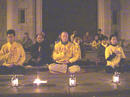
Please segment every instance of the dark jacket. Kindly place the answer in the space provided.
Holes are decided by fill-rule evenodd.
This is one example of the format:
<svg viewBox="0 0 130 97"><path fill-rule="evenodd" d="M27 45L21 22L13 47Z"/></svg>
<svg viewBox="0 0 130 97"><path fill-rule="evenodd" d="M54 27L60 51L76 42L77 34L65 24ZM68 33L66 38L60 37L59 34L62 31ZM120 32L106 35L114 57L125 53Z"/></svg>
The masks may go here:
<svg viewBox="0 0 130 97"><path fill-rule="evenodd" d="M42 62L46 62L46 63L50 61L50 48L48 43L44 41L41 43L39 43L37 42L30 47L32 48L29 49L31 53L32 59L38 59L36 58L40 57ZM40 50L39 52L39 48L40 46Z"/></svg>

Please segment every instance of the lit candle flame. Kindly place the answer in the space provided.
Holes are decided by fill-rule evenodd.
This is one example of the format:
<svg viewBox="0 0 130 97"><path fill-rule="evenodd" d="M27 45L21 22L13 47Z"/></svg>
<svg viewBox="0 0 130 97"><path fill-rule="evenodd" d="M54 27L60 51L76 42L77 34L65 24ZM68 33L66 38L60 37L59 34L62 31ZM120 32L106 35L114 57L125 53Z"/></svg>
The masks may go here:
<svg viewBox="0 0 130 97"><path fill-rule="evenodd" d="M43 81L38 78L36 78L33 83L37 85L43 84L47 83L47 80L43 80Z"/></svg>

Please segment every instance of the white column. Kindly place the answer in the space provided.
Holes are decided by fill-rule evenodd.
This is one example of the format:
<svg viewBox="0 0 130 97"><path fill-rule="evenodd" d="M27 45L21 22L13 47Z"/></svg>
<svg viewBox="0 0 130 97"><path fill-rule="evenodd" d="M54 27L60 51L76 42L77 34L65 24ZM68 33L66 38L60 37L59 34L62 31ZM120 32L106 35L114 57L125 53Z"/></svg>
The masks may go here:
<svg viewBox="0 0 130 97"><path fill-rule="evenodd" d="M9 29L13 29L13 4L14 0L7 0L7 31Z"/></svg>
<svg viewBox="0 0 130 97"><path fill-rule="evenodd" d="M0 0L0 40L5 40L6 38L7 22L7 20L6 13L7 15L6 10L6 0Z"/></svg>
<svg viewBox="0 0 130 97"><path fill-rule="evenodd" d="M42 0L36 0L36 33L38 33L42 32Z"/></svg>
<svg viewBox="0 0 130 97"><path fill-rule="evenodd" d="M105 15L104 13L105 17L105 21L104 25L105 23L105 29L104 27L105 34L109 36L111 33L111 29L112 21L112 17L111 4L111 0L105 0L105 13L104 11Z"/></svg>
<svg viewBox="0 0 130 97"><path fill-rule="evenodd" d="M98 0L98 30L100 27L100 30L101 28L104 33L104 28L105 24L103 23L105 23L104 10L104 1L106 0Z"/></svg>
<svg viewBox="0 0 130 97"><path fill-rule="evenodd" d="M98 0L98 28L101 28L104 33L104 34L109 35L111 31L111 0Z"/></svg>
<svg viewBox="0 0 130 97"><path fill-rule="evenodd" d="M130 6L129 8L130 3L129 0L120 0L121 2L121 6L120 17L121 15L120 20L121 18L120 23L120 27L121 29L120 34L121 38L126 40L130 41Z"/></svg>

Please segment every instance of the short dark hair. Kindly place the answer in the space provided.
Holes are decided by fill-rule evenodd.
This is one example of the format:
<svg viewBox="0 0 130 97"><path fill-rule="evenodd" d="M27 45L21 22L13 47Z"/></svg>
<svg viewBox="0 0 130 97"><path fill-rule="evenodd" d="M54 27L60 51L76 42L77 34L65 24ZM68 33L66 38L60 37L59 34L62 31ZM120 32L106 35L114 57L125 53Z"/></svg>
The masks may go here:
<svg viewBox="0 0 130 97"><path fill-rule="evenodd" d="M13 34L15 37L15 30L11 29L7 31L7 36L9 34Z"/></svg>
<svg viewBox="0 0 130 97"><path fill-rule="evenodd" d="M69 33L67 31L63 30L60 34L60 35L64 32L68 34L69 36Z"/></svg>
<svg viewBox="0 0 130 97"><path fill-rule="evenodd" d="M112 37L116 37L117 39L117 35L116 34L112 34L111 36L110 34L110 39L111 41Z"/></svg>
<svg viewBox="0 0 130 97"><path fill-rule="evenodd" d="M35 37L35 39L39 36L37 35L41 35L44 39L45 37L45 32L39 32L41 33L37 33Z"/></svg>

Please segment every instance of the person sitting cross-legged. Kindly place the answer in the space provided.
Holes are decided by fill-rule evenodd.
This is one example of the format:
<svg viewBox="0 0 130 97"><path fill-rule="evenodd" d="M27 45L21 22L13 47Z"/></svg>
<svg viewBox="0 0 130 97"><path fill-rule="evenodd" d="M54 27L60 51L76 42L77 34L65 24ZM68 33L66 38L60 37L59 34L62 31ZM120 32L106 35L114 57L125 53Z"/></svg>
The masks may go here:
<svg viewBox="0 0 130 97"><path fill-rule="evenodd" d="M15 71L18 72L21 70L24 70L23 64L25 60L25 53L23 48L21 44L15 41L15 31L11 29L7 31L7 43L5 43L2 47L0 51L0 60L3 60L3 63L1 67L0 65L0 72L5 72L12 73L12 72L14 73Z"/></svg>
<svg viewBox="0 0 130 97"><path fill-rule="evenodd" d="M48 42L49 41L46 41L45 37L45 33L43 32L39 33L36 35L36 43L32 45L29 49L29 50L31 53L31 57L29 61L25 64L23 64L27 67L38 66L46 66L46 63L47 65L50 61L50 56L49 58L50 54L50 48Z"/></svg>
<svg viewBox="0 0 130 97"><path fill-rule="evenodd" d="M127 65L123 63L125 63L125 59L126 57L122 48L123 47L121 47L118 45L117 36L113 34L113 35L110 36L110 44L105 50L105 58L107 61L106 72L108 73L112 73L116 71L117 72L124 72L126 66Z"/></svg>
<svg viewBox="0 0 130 97"><path fill-rule="evenodd" d="M61 40L59 42L55 44L54 49L52 56L52 57L55 62L54 64L50 64L49 67L50 72L53 73L59 72L62 73L66 73L68 69L70 73L75 73L80 71L80 67L78 66L78 62L81 58L81 54L80 47L79 45L76 45L72 43L68 40L68 32L65 32L65 31L61 33L60 38Z"/></svg>

